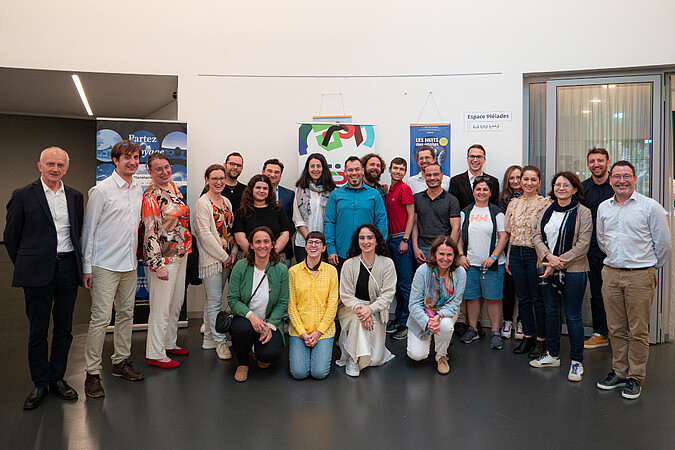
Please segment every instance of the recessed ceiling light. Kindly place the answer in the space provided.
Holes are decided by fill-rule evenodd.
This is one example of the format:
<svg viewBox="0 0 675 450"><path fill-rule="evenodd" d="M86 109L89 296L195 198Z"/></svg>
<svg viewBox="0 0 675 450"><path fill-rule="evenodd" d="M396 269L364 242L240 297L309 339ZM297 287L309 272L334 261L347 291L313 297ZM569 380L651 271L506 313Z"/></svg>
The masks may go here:
<svg viewBox="0 0 675 450"><path fill-rule="evenodd" d="M85 93L83 86L79 77L77 74L73 74L72 77L74 83L80 96L82 102L89 116L94 116Z"/></svg>
<svg viewBox="0 0 675 450"><path fill-rule="evenodd" d="M592 112L589 110L582 110L582 114L589 114Z"/></svg>
<svg viewBox="0 0 675 450"><path fill-rule="evenodd" d="M591 99L590 102L593 103L600 103L601 101L601 99Z"/></svg>

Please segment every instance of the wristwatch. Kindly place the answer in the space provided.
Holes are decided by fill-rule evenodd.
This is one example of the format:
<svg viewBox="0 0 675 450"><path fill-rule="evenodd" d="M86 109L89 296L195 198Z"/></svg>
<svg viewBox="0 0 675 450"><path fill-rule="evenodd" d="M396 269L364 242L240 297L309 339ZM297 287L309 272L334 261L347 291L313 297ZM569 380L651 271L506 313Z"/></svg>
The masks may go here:
<svg viewBox="0 0 675 450"><path fill-rule="evenodd" d="M402 240L402 242L407 243L405 244L409 243L409 240L411 239L403 237Z"/></svg>
<svg viewBox="0 0 675 450"><path fill-rule="evenodd" d="M491 258L495 261L499 260L498 259L495 255L490 255Z"/></svg>

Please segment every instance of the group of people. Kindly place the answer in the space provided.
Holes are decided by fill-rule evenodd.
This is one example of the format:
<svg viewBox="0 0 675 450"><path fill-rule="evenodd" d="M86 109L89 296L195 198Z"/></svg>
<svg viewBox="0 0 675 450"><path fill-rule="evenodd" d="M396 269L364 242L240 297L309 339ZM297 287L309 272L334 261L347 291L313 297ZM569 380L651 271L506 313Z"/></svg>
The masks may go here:
<svg viewBox="0 0 675 450"><path fill-rule="evenodd" d="M415 361L428 358L433 340L438 373L449 373L448 347L455 332L466 345L482 336L481 309L484 304L490 321L490 346L498 351L512 334L520 341L513 353L529 355L532 368L560 367L561 306L571 343L569 381L580 381L583 376L583 350L612 344L612 372L596 385L601 389L622 388L624 398L639 398L647 361L649 313L656 283L656 269L666 264L671 248L666 212L657 202L635 192L636 170L627 160L611 164L607 150L593 147L587 155L591 177L582 183L576 174L564 171L554 174L547 198L540 195L541 174L536 166L511 166L505 171L501 192L498 179L483 172L487 151L477 143L467 150L468 170L451 178L443 174L433 147L423 146L414 153L421 173L407 178L407 160L395 157L390 163L391 186L379 184L387 163L377 154L349 157L344 164L345 185L337 188L324 155L309 154L294 191L280 186L284 164L271 158L246 185L238 181L244 162L241 153L229 153L223 165L213 164L204 171L205 187L191 215L180 191L171 180L171 163L162 153L153 153L146 162L152 183L143 191L133 177L140 164L141 147L131 141L120 141L111 150L115 173L91 189L85 214L82 195L61 183L70 163L66 152L56 147L45 149L39 159L40 180L14 192L7 206L6 247L15 266L13 286L24 288L30 328L29 361L34 387L23 408L37 408L49 391L66 400L77 399L77 392L63 380L71 337L72 315L78 284L91 289L92 307L85 353L87 397L104 397L100 374L105 332L115 305L113 375L134 381L145 378L130 361L137 260L141 258L148 275L150 307L146 350L147 364L168 369L181 365L175 356L190 353L177 344L178 319L183 302L188 254L198 249L198 272L205 289L203 350L214 349L220 359L237 358L235 381L244 382L249 376L251 352L262 370L271 366L287 344L292 377L323 379L330 373L334 342L340 346L338 364L350 376L358 376L365 367L381 365L395 357L385 346L387 332L395 339L407 339L407 355ZM585 342L581 311L587 278L590 282L594 334ZM230 314L226 332L216 330L216 320L225 305ZM51 356L47 356L47 331L52 309L54 322ZM396 302L395 316L388 319L392 301ZM37 272L31 268L38 260L45 268ZM283 331L288 320L288 340Z"/></svg>

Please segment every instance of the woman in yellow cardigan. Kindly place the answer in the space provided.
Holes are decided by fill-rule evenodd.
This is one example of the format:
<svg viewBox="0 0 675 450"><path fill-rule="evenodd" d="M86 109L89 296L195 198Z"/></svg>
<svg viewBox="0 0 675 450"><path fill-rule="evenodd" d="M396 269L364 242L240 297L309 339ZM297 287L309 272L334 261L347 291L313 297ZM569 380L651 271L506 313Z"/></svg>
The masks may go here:
<svg viewBox="0 0 675 450"><path fill-rule="evenodd" d="M338 302L338 276L335 267L321 260L321 255L326 250L324 234L314 230L308 234L305 243L306 259L289 269L289 292L288 313L290 321L289 332L289 364L291 375L296 379L304 379L311 375L314 379L324 379L330 373L335 327L334 320L336 315Z"/></svg>

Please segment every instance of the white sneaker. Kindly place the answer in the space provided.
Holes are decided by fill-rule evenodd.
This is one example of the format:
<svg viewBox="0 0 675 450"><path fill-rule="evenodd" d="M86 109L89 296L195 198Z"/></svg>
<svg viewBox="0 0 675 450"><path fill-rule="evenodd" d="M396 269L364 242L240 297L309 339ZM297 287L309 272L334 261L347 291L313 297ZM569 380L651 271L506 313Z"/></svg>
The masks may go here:
<svg viewBox="0 0 675 450"><path fill-rule="evenodd" d="M214 340L204 339L202 344L202 348L206 350L214 349L217 347L218 343Z"/></svg>
<svg viewBox="0 0 675 450"><path fill-rule="evenodd" d="M532 360L529 363L531 367L539 368L554 367L560 367L560 359L552 357L547 351L546 353L542 354L539 358Z"/></svg>
<svg viewBox="0 0 675 450"><path fill-rule="evenodd" d="M511 337L512 327L512 321L507 320L503 322L503 325L501 333L502 338L508 339Z"/></svg>
<svg viewBox="0 0 675 450"><path fill-rule="evenodd" d="M514 336L516 340L522 340L524 336L522 325L522 322L518 321L517 324L515 332L514 331Z"/></svg>
<svg viewBox="0 0 675 450"><path fill-rule="evenodd" d="M353 377L358 377L360 374L360 370L356 362L354 361L350 358L348 358L346 364L345 370L347 375Z"/></svg>
<svg viewBox="0 0 675 450"><path fill-rule="evenodd" d="M578 382L582 380L584 371L582 363L576 361L572 361L568 375L568 380Z"/></svg>
<svg viewBox="0 0 675 450"><path fill-rule="evenodd" d="M200 333L203 334L205 333L205 325L203 322L202 325L200 327Z"/></svg>
<svg viewBox="0 0 675 450"><path fill-rule="evenodd" d="M222 342L217 343L216 352L218 357L223 360L228 360L232 358L232 354L227 344L228 343L224 341Z"/></svg>

